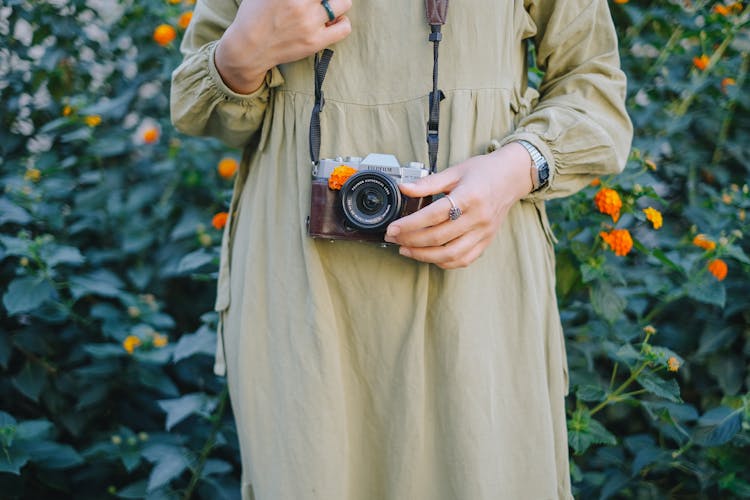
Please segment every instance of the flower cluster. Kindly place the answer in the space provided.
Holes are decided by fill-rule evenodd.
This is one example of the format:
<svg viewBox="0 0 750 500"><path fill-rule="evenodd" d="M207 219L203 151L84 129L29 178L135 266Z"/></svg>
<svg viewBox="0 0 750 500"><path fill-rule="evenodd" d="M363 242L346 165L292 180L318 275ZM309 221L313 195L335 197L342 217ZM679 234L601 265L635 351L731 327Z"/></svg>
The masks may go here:
<svg viewBox="0 0 750 500"><path fill-rule="evenodd" d="M611 216L614 222L618 221L620 215L620 211L622 207L622 201L618 193L613 189L604 187L597 192L594 198L594 202L600 212Z"/></svg>
<svg viewBox="0 0 750 500"><path fill-rule="evenodd" d="M600 236L613 251L618 256L624 256L629 253L633 246L633 240L628 229L614 229L609 232L600 232Z"/></svg>

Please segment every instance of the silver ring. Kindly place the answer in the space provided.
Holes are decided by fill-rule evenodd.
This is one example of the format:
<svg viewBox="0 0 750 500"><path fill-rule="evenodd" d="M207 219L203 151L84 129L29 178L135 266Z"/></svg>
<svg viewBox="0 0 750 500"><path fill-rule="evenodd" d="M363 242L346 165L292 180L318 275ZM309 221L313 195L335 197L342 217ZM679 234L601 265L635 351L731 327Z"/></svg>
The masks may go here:
<svg viewBox="0 0 750 500"><path fill-rule="evenodd" d="M451 208L449 210L449 220L453 221L457 220L462 214L461 210L456 204L452 197L447 194L445 196L451 204Z"/></svg>
<svg viewBox="0 0 750 500"><path fill-rule="evenodd" d="M328 18L329 22L333 22L336 18L335 14L332 9L328 1L329 0L321 0L321 4L324 8L326 11Z"/></svg>

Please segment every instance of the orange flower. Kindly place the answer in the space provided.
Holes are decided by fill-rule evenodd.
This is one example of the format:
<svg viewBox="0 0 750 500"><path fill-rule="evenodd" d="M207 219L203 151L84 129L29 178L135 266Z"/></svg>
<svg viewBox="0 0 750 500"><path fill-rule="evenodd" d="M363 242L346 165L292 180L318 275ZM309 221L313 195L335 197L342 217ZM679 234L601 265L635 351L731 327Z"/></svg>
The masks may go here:
<svg viewBox="0 0 750 500"><path fill-rule="evenodd" d="M157 26L153 34L153 38L160 46L165 46L171 43L176 37L176 33L175 29L171 26L166 24L162 24Z"/></svg>
<svg viewBox="0 0 750 500"><path fill-rule="evenodd" d="M132 354L137 347L141 345L141 341L140 338L134 335L130 335L125 338L122 344L124 349L129 353L127 354Z"/></svg>
<svg viewBox="0 0 750 500"><path fill-rule="evenodd" d="M193 13L192 11L187 11L183 13L179 16L178 22L178 26L183 29L186 29L190 23Z"/></svg>
<svg viewBox="0 0 750 500"><path fill-rule="evenodd" d="M62 114L66 117L71 115L73 111L73 109L71 106L67 105L63 108Z"/></svg>
<svg viewBox="0 0 750 500"><path fill-rule="evenodd" d="M680 366L680 362L679 361L676 357L672 356L667 360L667 366L669 371L673 372L677 372Z"/></svg>
<svg viewBox="0 0 750 500"><path fill-rule="evenodd" d="M611 216L615 223L619 218L622 202L619 195L615 190L608 188L601 188L594 197L594 202L600 212Z"/></svg>
<svg viewBox="0 0 750 500"><path fill-rule="evenodd" d="M629 0L615 0L613 1L617 4L624 4L628 3Z"/></svg>
<svg viewBox="0 0 750 500"><path fill-rule="evenodd" d="M330 189L335 190L340 190L349 177L358 171L350 166L342 165L335 168L331 174L328 181L328 185Z"/></svg>
<svg viewBox="0 0 750 500"><path fill-rule="evenodd" d="M729 86L733 86L736 85L736 80L730 77L726 77L722 79L721 83L721 87L723 92L726 93Z"/></svg>
<svg viewBox="0 0 750 500"><path fill-rule="evenodd" d="M89 115L84 118L85 123L90 127L95 127L101 124L102 120L102 118L98 115Z"/></svg>
<svg viewBox="0 0 750 500"><path fill-rule="evenodd" d="M154 347L161 348L165 347L168 343L168 337L165 335L159 334L155 334L153 338L153 343Z"/></svg>
<svg viewBox="0 0 750 500"><path fill-rule="evenodd" d="M653 228L657 230L662 227L663 223L663 218L661 213L657 209L650 207L643 209L647 219L653 224Z"/></svg>
<svg viewBox="0 0 750 500"><path fill-rule="evenodd" d="M600 236L614 252L618 256L625 256L630 252L633 246L633 241L628 229L614 229L608 233L606 232L600 232Z"/></svg>
<svg viewBox="0 0 750 500"><path fill-rule="evenodd" d="M225 157L218 162L217 169L219 176L225 179L231 179L235 174L238 168L238 162L233 158L229 157Z"/></svg>
<svg viewBox="0 0 750 500"><path fill-rule="evenodd" d="M714 275L718 281L722 281L726 278L728 271L728 267L726 263L721 259L714 259L709 262L707 267L710 273Z"/></svg>
<svg viewBox="0 0 750 500"><path fill-rule="evenodd" d="M169 3L172 4L177 4L181 2L181 0L169 0Z"/></svg>
<svg viewBox="0 0 750 500"><path fill-rule="evenodd" d="M155 127L149 127L143 131L142 136L144 143L148 144L152 144L158 141L160 135L159 130Z"/></svg>
<svg viewBox="0 0 750 500"><path fill-rule="evenodd" d="M219 212L213 216L212 220L212 224L215 229L220 230L224 228L227 222L228 216L228 212Z"/></svg>
<svg viewBox="0 0 750 500"><path fill-rule="evenodd" d="M714 13L717 13L723 16L726 16L730 14L730 9L728 6L721 4L716 4L712 9Z"/></svg>
<svg viewBox="0 0 750 500"><path fill-rule="evenodd" d="M694 57L693 59L693 63L695 67L702 71L703 71L708 67L710 60L710 59L707 55L703 54L699 57Z"/></svg>
<svg viewBox="0 0 750 500"><path fill-rule="evenodd" d="M601 183L601 181L599 177L595 178L590 182L590 186L595 187L599 186Z"/></svg>
<svg viewBox="0 0 750 500"><path fill-rule="evenodd" d="M714 250L716 247L716 243L707 237L703 234L697 234L693 239L693 244L705 250L710 251Z"/></svg>

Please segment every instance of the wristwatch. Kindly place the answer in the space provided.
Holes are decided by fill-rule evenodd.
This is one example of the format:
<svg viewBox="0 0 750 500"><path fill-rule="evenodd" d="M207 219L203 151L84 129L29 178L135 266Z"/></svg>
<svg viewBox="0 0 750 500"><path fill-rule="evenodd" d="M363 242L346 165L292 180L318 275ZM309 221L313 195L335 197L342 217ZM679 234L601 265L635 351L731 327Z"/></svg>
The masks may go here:
<svg viewBox="0 0 750 500"><path fill-rule="evenodd" d="M530 175L532 183L532 192L538 191L547 185L549 180L549 166L547 160L535 146L528 142L523 140L518 140L517 142L526 149L530 156L532 161L530 169Z"/></svg>

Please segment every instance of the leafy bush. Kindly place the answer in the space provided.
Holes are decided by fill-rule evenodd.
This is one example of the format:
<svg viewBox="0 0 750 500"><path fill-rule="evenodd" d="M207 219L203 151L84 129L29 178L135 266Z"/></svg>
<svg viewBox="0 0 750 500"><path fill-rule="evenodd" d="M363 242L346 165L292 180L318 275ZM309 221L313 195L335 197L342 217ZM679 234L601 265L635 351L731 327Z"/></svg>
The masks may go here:
<svg viewBox="0 0 750 500"><path fill-rule="evenodd" d="M0 96L4 107L0 127L0 265L1 295L0 364L7 375L0 380L0 488L8 498L237 498L239 489L239 454L224 381L211 373L216 317L212 309L221 217L228 204L238 151L227 152L218 142L177 135L168 122L168 76L181 59L176 46L192 5L181 0L49 0L38 2L7 0L0 9ZM747 75L750 58L749 10L741 5L674 2L612 4L629 82L628 100L637 135L626 172L549 206L558 239L558 293L566 333L570 371L569 430L576 498L750 497L750 394L750 295L747 233L750 109Z"/></svg>

